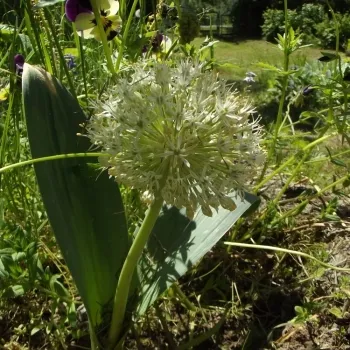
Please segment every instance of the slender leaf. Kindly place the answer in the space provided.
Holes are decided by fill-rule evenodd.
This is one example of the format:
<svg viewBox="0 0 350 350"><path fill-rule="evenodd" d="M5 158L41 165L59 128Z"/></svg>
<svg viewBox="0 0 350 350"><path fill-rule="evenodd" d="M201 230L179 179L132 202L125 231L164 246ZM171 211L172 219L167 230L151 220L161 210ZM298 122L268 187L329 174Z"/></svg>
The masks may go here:
<svg viewBox="0 0 350 350"><path fill-rule="evenodd" d="M0 23L0 41L10 42L10 43L14 41L12 40L16 40L17 44L21 44L24 49L24 50L28 50L32 48L31 42L30 41L29 36L26 35L21 33L16 33L16 36L14 37L15 32L15 28L12 26Z"/></svg>
<svg viewBox="0 0 350 350"><path fill-rule="evenodd" d="M33 7L35 9L41 8L54 5L58 3L61 3L65 1L66 0L41 0L37 2Z"/></svg>

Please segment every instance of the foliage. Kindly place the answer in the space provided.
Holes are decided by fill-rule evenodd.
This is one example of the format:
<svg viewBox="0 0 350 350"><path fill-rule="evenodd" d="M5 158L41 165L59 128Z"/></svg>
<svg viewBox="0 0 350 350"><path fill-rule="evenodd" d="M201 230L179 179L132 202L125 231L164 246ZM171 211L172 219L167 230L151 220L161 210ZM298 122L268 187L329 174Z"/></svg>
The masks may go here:
<svg viewBox="0 0 350 350"><path fill-rule="evenodd" d="M341 47L345 49L346 45L346 41L350 34L350 15L347 13L336 13L336 21L328 16L324 6L320 4L304 4L300 9L288 11L288 17L289 23L293 28L301 33L303 38L304 42L309 43L316 44L321 47L326 48L335 48L336 42L336 25L339 25L339 38ZM264 23L262 26L262 32L263 36L266 40L273 41L277 36L277 34L283 33L285 19L283 10L275 9L268 9L263 13Z"/></svg>
<svg viewBox="0 0 350 350"><path fill-rule="evenodd" d="M304 41L308 43L315 42L315 35L317 35L317 25L325 21L328 17L324 9L324 6L320 4L305 4L298 10L288 10L288 16L289 24L296 30L303 34ZM285 18L283 10L275 9L268 9L263 13L264 23L262 26L262 34L266 40L273 41L277 34L280 34L284 32L284 26Z"/></svg>
<svg viewBox="0 0 350 350"><path fill-rule="evenodd" d="M180 44L186 44L191 42L195 38L199 35L199 29L200 29L198 17L193 6L188 5L186 6L182 6L180 13L178 24L178 28L180 39Z"/></svg>
<svg viewBox="0 0 350 350"><path fill-rule="evenodd" d="M306 110L310 112L315 112L327 106L327 99L321 90L316 88L320 86L325 86L329 78L331 73L328 67L316 61L312 62L301 63L301 65L293 65L294 72L290 76L288 83L286 95L286 101L289 105L289 112L290 118L294 121L298 121L307 128L308 127L312 128L315 120L305 119L301 118L301 113ZM276 103L281 96L282 92L281 77L275 77L270 75L265 82L266 89L265 89L255 97L257 105L259 106L259 111L262 115L267 116L273 115L273 111L276 111ZM309 93L304 93L307 87L316 87L311 89ZM268 118L264 119L264 123L270 123L272 120Z"/></svg>
<svg viewBox="0 0 350 350"><path fill-rule="evenodd" d="M316 25L315 30L316 28L316 38L317 36L319 46L326 48L335 48L337 35L336 32L336 25L340 26L339 27L339 40L341 49L346 49L347 40L350 36L350 13L343 13L345 14L336 13L336 22L333 18L331 19L326 19L322 22Z"/></svg>
<svg viewBox="0 0 350 350"><path fill-rule="evenodd" d="M285 16L284 11L276 9L267 9L263 14L264 23L262 26L262 32L264 39L270 41L274 41L278 34L284 33ZM296 15L296 10L288 10L288 18L290 19L290 23L293 28L296 28L293 25Z"/></svg>
<svg viewBox="0 0 350 350"><path fill-rule="evenodd" d="M267 155L266 162L256 177L250 179L250 190L261 197L261 205L256 212L256 197L248 195L231 213L220 208L210 219L199 212L192 221L175 207L163 207L140 258L137 262L136 274L128 273L132 281L127 299L125 319L122 325L123 340L126 348L149 348L163 346L182 349L193 347L254 348L281 347L303 328L302 340L310 332L314 341L324 344L321 333L335 341L328 348L348 347L345 303L349 296L349 280L345 275L348 258L349 142L348 63L339 52L320 52L314 48L302 48L302 40L313 41L318 30L325 35L324 42L334 48L337 36L333 19L320 20L326 11L316 4L289 0L291 19L298 31L283 32L284 15L279 17L280 25L272 28L278 40L276 45L260 41L233 43L196 39L194 45L178 41L178 19L162 17L158 11L154 17L147 15L156 8L149 2L139 1L142 17L134 17L134 2L121 1L125 22L130 17L114 40L105 44L79 37L64 16L62 2L40 1L56 5L32 8L27 1L1 1L3 29L0 41L0 84L8 93L0 105L0 297L0 326L4 348L46 348L96 347L95 339L90 343L88 318L94 319L99 340L105 340L112 314L114 292L121 267L119 262L105 263L108 257L124 259L123 247L132 243L138 235L147 207L142 194L130 186L119 186L93 167L94 158L86 158L90 146L86 139L75 134L86 132L85 123L93 117L97 105L106 104L108 97L121 92L117 84L132 71L136 60L153 58L175 67L178 56L201 61L204 69L228 78L240 92L254 102L265 128L263 144ZM210 0L199 2L200 6L230 8L240 33L253 33L260 24L260 15L267 5L274 11L281 9L282 1L260 1L252 0L219 2ZM340 31L340 41L343 46L347 29L346 1L336 1ZM60 156L55 160L34 164L37 177L30 166L32 157L53 156L65 152L82 152L79 157ZM18 53L25 55L28 63L21 90L19 71L11 58ZM114 236L115 216L125 217L129 229ZM156 46L165 33L174 45L168 51ZM164 10L188 3L165 1ZM331 338L317 320L334 331ZM124 208L112 205L122 197ZM223 240L238 244L235 248L223 244ZM255 249L264 245L270 249L269 253ZM281 337L278 330L286 324L285 332ZM254 79L242 81L247 72ZM72 147L61 147L67 141ZM80 244L71 244L74 237ZM97 263L105 268L95 269Z"/></svg>

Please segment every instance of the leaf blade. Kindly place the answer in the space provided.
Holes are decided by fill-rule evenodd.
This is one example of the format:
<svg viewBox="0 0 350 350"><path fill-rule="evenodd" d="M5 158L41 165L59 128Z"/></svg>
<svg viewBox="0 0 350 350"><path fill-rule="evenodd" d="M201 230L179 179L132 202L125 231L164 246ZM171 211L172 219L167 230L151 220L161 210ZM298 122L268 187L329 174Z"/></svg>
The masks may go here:
<svg viewBox="0 0 350 350"><path fill-rule="evenodd" d="M94 327L102 321L104 308L113 297L120 268L127 253L129 244L125 216L120 192L116 183L110 180L106 172L100 173L83 158L76 158L35 164L35 170L39 186L49 219L64 258L71 272L88 312L90 321ZM75 135L82 130L78 126L86 121L85 116L76 100L56 79L42 69L25 64L22 80L23 98L28 134L32 157L36 158L58 154L85 152L89 147L88 139Z"/></svg>

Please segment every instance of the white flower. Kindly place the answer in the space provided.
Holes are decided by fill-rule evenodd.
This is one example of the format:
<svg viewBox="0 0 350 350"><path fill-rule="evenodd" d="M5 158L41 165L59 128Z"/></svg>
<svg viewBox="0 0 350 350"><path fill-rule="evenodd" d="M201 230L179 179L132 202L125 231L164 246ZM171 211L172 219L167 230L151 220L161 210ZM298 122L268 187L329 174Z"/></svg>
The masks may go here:
<svg viewBox="0 0 350 350"><path fill-rule="evenodd" d="M219 205L231 211L236 207L229 194L236 190L241 197L246 184L252 180L257 168L264 159L264 154L260 147L261 129L257 121L252 119L253 109L245 99L227 88L225 82L217 79L217 76L210 72L203 73L201 65L188 60L181 62L175 67L160 63L138 63L130 77L122 77L110 93L102 107L105 112L93 116L88 126L88 136L94 144L101 147L110 156L104 160L103 165L117 181L146 192L149 199L159 191L166 203L187 209L187 215L191 217L199 205L205 215L211 216L212 208L217 209Z"/></svg>
<svg viewBox="0 0 350 350"><path fill-rule="evenodd" d="M253 77L247 76L242 80L245 82L250 83L254 83L255 81Z"/></svg>

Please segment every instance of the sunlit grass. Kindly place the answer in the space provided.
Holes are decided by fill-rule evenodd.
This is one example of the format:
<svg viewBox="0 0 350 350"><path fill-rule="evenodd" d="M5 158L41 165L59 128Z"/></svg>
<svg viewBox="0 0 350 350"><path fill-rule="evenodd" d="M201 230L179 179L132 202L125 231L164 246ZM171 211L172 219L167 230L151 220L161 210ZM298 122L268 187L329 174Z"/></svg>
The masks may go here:
<svg viewBox="0 0 350 350"><path fill-rule="evenodd" d="M247 71L261 72L261 69L256 66L257 63L262 62L280 67L283 63L283 53L275 44L262 40L245 40L237 42L220 41L214 46L215 58L217 63L221 65L220 69L219 69L226 79L240 79L244 77ZM316 61L321 55L320 53L321 49L316 47L305 47L292 54L290 64L292 66L301 66L308 62ZM193 43L197 47L199 48L205 38L196 38Z"/></svg>

